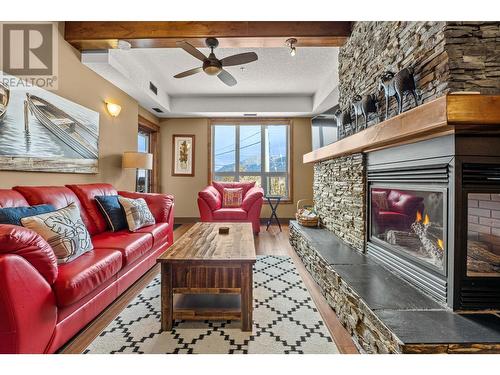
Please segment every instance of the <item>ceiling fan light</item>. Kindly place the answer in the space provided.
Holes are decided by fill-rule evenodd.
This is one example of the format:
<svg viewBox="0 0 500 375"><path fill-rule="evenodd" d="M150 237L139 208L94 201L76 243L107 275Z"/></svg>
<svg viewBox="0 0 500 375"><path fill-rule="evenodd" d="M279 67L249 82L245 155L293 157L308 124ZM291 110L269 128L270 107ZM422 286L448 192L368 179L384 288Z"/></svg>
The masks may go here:
<svg viewBox="0 0 500 375"><path fill-rule="evenodd" d="M295 47L291 47L290 54L291 56L295 56L296 54L296 49Z"/></svg>
<svg viewBox="0 0 500 375"><path fill-rule="evenodd" d="M217 75L219 72L220 74L221 68L217 66L214 66L210 65L205 67L204 66L204 70L206 74L211 75Z"/></svg>

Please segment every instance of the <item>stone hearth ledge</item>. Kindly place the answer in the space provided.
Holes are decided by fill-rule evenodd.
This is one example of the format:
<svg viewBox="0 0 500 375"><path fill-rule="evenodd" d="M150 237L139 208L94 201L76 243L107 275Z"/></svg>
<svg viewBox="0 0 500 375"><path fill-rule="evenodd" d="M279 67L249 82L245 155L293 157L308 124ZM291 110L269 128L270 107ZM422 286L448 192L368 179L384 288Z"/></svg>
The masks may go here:
<svg viewBox="0 0 500 375"><path fill-rule="evenodd" d="M320 287L321 292L362 351L369 353L500 353L500 315L489 313L457 314L443 306L393 274L375 260L353 249L327 229L302 227L295 221L290 221L290 243L302 260L306 268Z"/></svg>

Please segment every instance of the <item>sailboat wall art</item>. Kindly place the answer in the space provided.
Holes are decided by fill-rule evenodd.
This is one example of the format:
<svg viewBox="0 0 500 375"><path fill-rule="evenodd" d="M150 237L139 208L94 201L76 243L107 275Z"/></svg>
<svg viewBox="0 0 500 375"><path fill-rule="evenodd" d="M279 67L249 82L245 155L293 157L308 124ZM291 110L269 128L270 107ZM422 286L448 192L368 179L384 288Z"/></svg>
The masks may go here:
<svg viewBox="0 0 500 375"><path fill-rule="evenodd" d="M49 172L78 173L98 173L99 141L99 113L63 98L51 92L38 87L30 86L24 86L8 87L7 83L13 80L6 79L0 82L0 170L36 171ZM0 77L10 77L6 74L0 71Z"/></svg>

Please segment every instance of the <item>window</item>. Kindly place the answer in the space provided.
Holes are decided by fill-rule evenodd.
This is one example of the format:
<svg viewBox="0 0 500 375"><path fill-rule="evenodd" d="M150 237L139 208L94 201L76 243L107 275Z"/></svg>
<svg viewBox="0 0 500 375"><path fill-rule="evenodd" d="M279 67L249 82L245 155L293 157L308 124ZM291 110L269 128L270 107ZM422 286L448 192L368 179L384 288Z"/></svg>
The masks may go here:
<svg viewBox="0 0 500 375"><path fill-rule="evenodd" d="M266 196L281 196L284 201L291 199L289 147L290 139L290 125L288 121L270 122L236 123L214 122L211 127L212 146L211 153L211 177L217 181L253 181L264 189Z"/></svg>
<svg viewBox="0 0 500 375"><path fill-rule="evenodd" d="M158 192L158 188L159 152L158 142L159 126L144 118L139 115L138 140L138 146L137 148L138 152L153 153L153 170L146 170L138 169L136 175L136 186L138 192Z"/></svg>
<svg viewBox="0 0 500 375"><path fill-rule="evenodd" d="M138 169L136 174L137 182L136 184L138 192L150 192L150 180L151 172L150 170ZM150 133L139 129L138 134L138 152L150 153Z"/></svg>

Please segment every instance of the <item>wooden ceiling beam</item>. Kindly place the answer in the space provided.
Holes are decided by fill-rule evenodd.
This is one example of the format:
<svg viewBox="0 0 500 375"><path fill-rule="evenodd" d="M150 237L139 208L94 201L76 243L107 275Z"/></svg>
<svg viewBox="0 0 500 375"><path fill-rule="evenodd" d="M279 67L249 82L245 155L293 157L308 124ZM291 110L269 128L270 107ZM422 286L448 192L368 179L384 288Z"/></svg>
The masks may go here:
<svg viewBox="0 0 500 375"><path fill-rule="evenodd" d="M208 21L204 22L164 21L67 21L65 25L65 40L80 50L95 50L116 48L118 40L128 41L135 48L174 48L178 40L187 40L196 47L205 47L205 38L212 37L218 38L220 48L268 48L285 46L285 40L292 37L298 40L297 47L335 47L343 45L351 33L351 22L343 21L278 21L274 22L266 21Z"/></svg>

